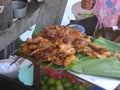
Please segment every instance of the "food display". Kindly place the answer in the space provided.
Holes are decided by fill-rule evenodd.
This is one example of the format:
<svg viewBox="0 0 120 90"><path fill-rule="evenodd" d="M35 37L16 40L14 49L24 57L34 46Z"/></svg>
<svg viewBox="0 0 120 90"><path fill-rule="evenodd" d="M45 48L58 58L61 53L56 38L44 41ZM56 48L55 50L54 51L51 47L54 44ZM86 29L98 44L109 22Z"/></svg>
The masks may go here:
<svg viewBox="0 0 120 90"><path fill-rule="evenodd" d="M83 90L91 90L89 89L91 88L88 89L80 82L75 78L78 77L80 79L81 74L90 75L94 75L104 77L120 78L119 76L120 74L119 70L120 66L120 54L119 56L120 51L119 49L120 45L114 42L105 39L101 37L97 39L92 38L94 37L88 36L82 32L82 33L76 28L71 27L67 26L59 26L57 25L53 26L49 26L37 31L37 33L33 31L33 37L26 40L21 49L21 56L26 56L35 58L34 59L32 64L37 63L44 66L40 69L46 71L43 71L40 82L42 90L47 90L48 88L52 90L59 90L70 90L82 90L82 89L79 88L84 88ZM68 78L70 74L71 71L73 75L72 79ZM69 87L63 86L67 83L68 83L70 84L69 89L67 88ZM53 71L50 66L55 66L56 66ZM97 83L94 81L96 85L102 86L101 84ZM67 82L65 82L61 81L65 78ZM87 80L92 83L94 82L88 80L89 78L88 79L82 78L86 80ZM74 85L78 85L77 88L72 86ZM59 85L56 84L57 81L59 81ZM68 71L66 75L66 72L63 71ZM44 79L47 77L45 81ZM47 66L47 70L44 69L46 69ZM99 80L99 78L96 79Z"/></svg>
<svg viewBox="0 0 120 90"><path fill-rule="evenodd" d="M76 54L81 53L87 55L85 56L90 56L91 58L102 59L109 58L107 57L114 56L118 56L117 50L115 53L108 52L110 51L107 48L103 47L100 46L93 43L92 42L85 33L81 33L77 28L74 28L66 26L49 26L45 28L42 31L35 35L32 39L28 38L22 48L22 54L25 55L34 57L38 62L49 62L50 64L54 64L59 66L63 66L65 67L72 62L77 60L81 57L78 58L76 55Z"/></svg>

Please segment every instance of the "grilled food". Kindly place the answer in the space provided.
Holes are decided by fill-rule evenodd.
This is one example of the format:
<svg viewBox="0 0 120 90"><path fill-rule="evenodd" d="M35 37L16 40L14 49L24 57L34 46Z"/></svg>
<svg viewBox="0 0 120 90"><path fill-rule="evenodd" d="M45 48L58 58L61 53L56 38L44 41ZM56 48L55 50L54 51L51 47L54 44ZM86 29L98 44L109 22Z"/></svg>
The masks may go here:
<svg viewBox="0 0 120 90"><path fill-rule="evenodd" d="M111 54L107 48L99 46L94 44L89 40L85 38L86 36L86 34L84 33L80 33L78 30L78 29L65 26L51 26L47 27L39 33L32 39L30 39L28 38L22 48L22 54L30 56L33 56L37 61L44 62L48 62L61 66L61 65L66 66L70 63L79 59L76 56L77 53L82 53L91 57L92 58L98 58L98 59L102 58L106 58L111 56L114 54Z"/></svg>

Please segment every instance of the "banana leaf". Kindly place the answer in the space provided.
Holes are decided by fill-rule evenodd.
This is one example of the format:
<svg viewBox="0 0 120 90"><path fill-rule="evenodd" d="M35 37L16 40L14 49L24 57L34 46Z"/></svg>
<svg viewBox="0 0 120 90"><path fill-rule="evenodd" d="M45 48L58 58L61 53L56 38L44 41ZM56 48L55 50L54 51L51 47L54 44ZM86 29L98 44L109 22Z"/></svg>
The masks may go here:
<svg viewBox="0 0 120 90"><path fill-rule="evenodd" d="M94 75L103 76L107 77L120 78L120 62L117 57L113 56L106 59L93 59L89 57L85 56L87 57L82 57L81 59L74 62L73 62L66 67L66 70L70 70L77 73L83 74ZM109 49L111 53L112 52L115 50L117 50L120 54L120 45L118 43L114 43L114 42L108 40L101 37L97 39L92 43L94 43L98 45L103 46Z"/></svg>
<svg viewBox="0 0 120 90"><path fill-rule="evenodd" d="M92 75L105 76L107 77L120 78L120 61L118 61L117 57L110 57L106 59L98 59L100 60L96 59L84 58L81 59L83 60L79 60L76 62L71 63L70 66L68 64L67 70L69 70L73 71L77 73Z"/></svg>
<svg viewBox="0 0 120 90"><path fill-rule="evenodd" d="M32 35L32 37L33 37L45 28L42 26L36 26L34 31Z"/></svg>
<svg viewBox="0 0 120 90"><path fill-rule="evenodd" d="M120 44L118 43L113 42L109 40L105 39L101 37L97 38L99 39L95 39L93 43L100 46L103 46L109 49L112 54L114 51L115 50L119 51L117 52L120 53Z"/></svg>

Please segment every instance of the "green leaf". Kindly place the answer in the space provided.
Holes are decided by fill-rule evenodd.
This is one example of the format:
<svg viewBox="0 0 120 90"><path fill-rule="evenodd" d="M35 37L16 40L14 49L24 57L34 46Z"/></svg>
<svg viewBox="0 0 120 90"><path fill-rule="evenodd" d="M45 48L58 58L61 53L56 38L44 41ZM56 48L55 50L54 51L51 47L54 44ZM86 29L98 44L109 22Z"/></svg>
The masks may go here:
<svg viewBox="0 0 120 90"><path fill-rule="evenodd" d="M117 52L120 53L120 44L113 42L109 40L105 39L101 37L100 37L93 42L93 43L100 46L103 46L109 49L112 54L114 51L115 50L119 51Z"/></svg>
<svg viewBox="0 0 120 90"><path fill-rule="evenodd" d="M78 72L76 73L81 73L93 75L104 76L109 77L120 78L120 63L117 58L118 57L110 57L106 59L98 59L100 60L96 59L88 59L79 61L79 63L73 65L72 70L73 71Z"/></svg>
<svg viewBox="0 0 120 90"><path fill-rule="evenodd" d="M76 72L78 71L79 68L79 73L83 73L83 72L80 64L82 60L83 62L87 60L88 59L90 59L90 57L86 56L88 57L82 57L82 58L78 60L73 62L66 66L66 70L72 70Z"/></svg>
<svg viewBox="0 0 120 90"><path fill-rule="evenodd" d="M32 35L32 37L33 37L45 28L42 26L36 26L34 31Z"/></svg>
<svg viewBox="0 0 120 90"><path fill-rule="evenodd" d="M77 73L82 73L92 75L104 76L109 77L120 78L120 62L117 57L113 56L106 59L91 59L91 58L86 56L82 56L81 54L76 55L79 57L83 57L79 59L81 60L78 60L74 62L73 62L66 67L67 70L69 70L73 71ZM113 50L117 50L120 54L120 46L119 44L108 40L101 37L95 40L94 41L93 43L100 46L103 46L109 49L112 54L115 51Z"/></svg>

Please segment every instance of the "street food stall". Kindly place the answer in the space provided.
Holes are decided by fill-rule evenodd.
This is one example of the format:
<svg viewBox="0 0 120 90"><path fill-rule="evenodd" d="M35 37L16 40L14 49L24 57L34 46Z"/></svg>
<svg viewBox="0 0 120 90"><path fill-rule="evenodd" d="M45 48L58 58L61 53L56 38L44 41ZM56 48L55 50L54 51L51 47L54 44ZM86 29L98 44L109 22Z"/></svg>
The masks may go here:
<svg viewBox="0 0 120 90"><path fill-rule="evenodd" d="M11 23L9 27L4 27L7 29L1 29L0 34L0 55L1 61L0 66L4 63L7 72L0 76L1 80L0 81L0 87L5 90L11 87L12 90L49 90L91 90L93 85L99 86L103 89L108 90L114 90L118 87L120 83L119 69L120 67L119 56L120 50L119 52L120 45L112 40L108 40L109 38L104 37L105 32L94 32L94 36L90 36L85 33L85 29L82 25L74 24L76 23L66 26L60 24L63 15L67 0L62 0L58 1L54 0L50 1L51 0L45 0L44 2L32 1L28 3L26 16L21 17L16 19ZM18 37L34 24L36 24L31 38L28 38L23 42L18 43ZM10 68L16 64L14 73L11 74ZM7 59L5 63L3 60L7 58L14 60L9 64ZM10 76L16 75L17 71L17 79ZM0 0L4 3L8 1ZM2 9L1 13L6 9ZM15 48L16 45L20 47ZM3 85L6 83L6 87Z"/></svg>
<svg viewBox="0 0 120 90"><path fill-rule="evenodd" d="M39 26L45 26L57 24L61 24L60 23L62 19L62 16L64 12L65 7L67 2L67 0L58 0L60 1L53 0L49 1L51 0L32 0L29 2L28 2L26 15L21 18L14 18L13 16L12 5L12 1L17 1L15 0L1 0L0 7L0 39L0 57L1 61L3 59L9 58L10 55L12 55L20 44L19 43L19 38L17 38L32 26L32 25L37 24ZM28 0L18 0L20 1L24 1L26 2ZM5 88L4 83L0 85L3 85ZM11 82L11 79L10 80Z"/></svg>

